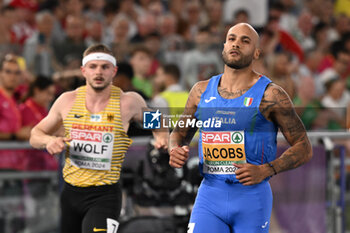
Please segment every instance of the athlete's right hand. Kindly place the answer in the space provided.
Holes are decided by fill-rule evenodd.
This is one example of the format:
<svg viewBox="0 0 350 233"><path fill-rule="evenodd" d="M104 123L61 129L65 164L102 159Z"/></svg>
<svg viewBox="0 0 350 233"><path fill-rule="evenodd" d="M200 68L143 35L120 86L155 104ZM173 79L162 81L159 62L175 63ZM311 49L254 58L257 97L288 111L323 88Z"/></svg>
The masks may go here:
<svg viewBox="0 0 350 233"><path fill-rule="evenodd" d="M56 155L59 154L65 149L66 143L71 141L72 140L71 138L59 137L52 137L52 139L48 142L46 146L46 150L52 155Z"/></svg>
<svg viewBox="0 0 350 233"><path fill-rule="evenodd" d="M170 166L174 167L175 168L180 168L184 165L187 160L189 156L189 147L187 146L183 146L181 147L174 147L171 149L169 154L170 154L169 162Z"/></svg>

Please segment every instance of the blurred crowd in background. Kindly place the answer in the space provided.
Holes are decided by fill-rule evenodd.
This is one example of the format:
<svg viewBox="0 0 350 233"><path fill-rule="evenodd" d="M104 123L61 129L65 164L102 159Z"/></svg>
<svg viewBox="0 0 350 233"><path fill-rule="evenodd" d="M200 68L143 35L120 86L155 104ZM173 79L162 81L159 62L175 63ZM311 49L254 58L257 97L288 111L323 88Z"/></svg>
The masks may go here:
<svg viewBox="0 0 350 233"><path fill-rule="evenodd" d="M85 83L80 71L83 51L89 46L96 43L103 43L111 49L116 57L119 69L113 84L126 91L138 91L152 107L184 107L190 88L198 81L205 80L222 72L224 65L221 58L222 49L228 29L236 23L245 22L254 26L260 35L262 52L259 60L254 61L254 69L284 88L293 101L300 116L308 130L346 130L346 110L350 103L350 2L346 0L265 0L143 0L1 0L0 5L0 83L0 140L28 140L31 128L46 115L52 103L62 92L72 90ZM12 164L11 151L1 151L2 160L1 165ZM15 170L20 165L13 163Z"/></svg>

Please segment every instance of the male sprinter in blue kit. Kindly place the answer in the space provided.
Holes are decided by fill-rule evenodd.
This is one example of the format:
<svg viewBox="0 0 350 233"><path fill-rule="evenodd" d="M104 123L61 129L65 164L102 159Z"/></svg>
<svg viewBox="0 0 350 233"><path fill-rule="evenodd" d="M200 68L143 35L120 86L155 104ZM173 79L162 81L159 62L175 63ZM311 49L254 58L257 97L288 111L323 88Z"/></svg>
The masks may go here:
<svg viewBox="0 0 350 233"><path fill-rule="evenodd" d="M311 159L312 155L312 148L303 125L296 113L289 97L283 89L270 81L267 77L259 75L252 68L252 61L259 58L259 37L256 31L248 24L243 23L233 26L228 32L222 54L225 65L224 73L213 77L209 80L196 83L190 92L182 120L186 122L195 119L202 121L213 119L221 122L221 127L200 127L199 145L200 171L204 178L200 186L192 212L188 229L188 233L257 233L269 231L269 224L272 207L272 193L268 181L271 176L284 171L298 167ZM196 129L184 124L184 128L177 127L171 134L169 143L170 165L176 168L182 167L188 158L189 144ZM276 160L276 138L278 126L291 146Z"/></svg>

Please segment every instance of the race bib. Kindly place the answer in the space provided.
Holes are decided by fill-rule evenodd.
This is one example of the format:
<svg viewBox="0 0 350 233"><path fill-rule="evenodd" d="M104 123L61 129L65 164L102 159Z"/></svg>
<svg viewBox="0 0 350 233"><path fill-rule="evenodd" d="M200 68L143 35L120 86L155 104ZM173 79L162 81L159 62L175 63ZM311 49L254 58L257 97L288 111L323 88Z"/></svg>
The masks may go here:
<svg viewBox="0 0 350 233"><path fill-rule="evenodd" d="M237 169L234 165L234 163L246 163L246 157L244 143L244 131L218 131L206 132L202 131L202 140L203 162L203 172L209 174L234 174Z"/></svg>
<svg viewBox="0 0 350 233"><path fill-rule="evenodd" d="M71 129L70 136L73 140L70 142L69 153L70 158L72 165L82 168L97 170L110 170L113 151L114 138L114 134L109 132L93 131Z"/></svg>

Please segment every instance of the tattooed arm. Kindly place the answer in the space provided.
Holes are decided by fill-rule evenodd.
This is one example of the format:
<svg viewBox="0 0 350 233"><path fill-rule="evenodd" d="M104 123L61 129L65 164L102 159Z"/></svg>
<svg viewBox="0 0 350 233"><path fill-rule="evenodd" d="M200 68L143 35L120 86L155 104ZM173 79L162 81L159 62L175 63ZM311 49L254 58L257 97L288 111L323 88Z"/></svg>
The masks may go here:
<svg viewBox="0 0 350 233"><path fill-rule="evenodd" d="M265 91L264 96L260 105L260 111L265 117L267 119L276 123L291 147L284 152L279 158L271 162L276 172L278 173L295 168L305 163L311 159L312 155L312 148L306 133L306 131L300 119L296 113L292 103L287 93L280 87L274 84L270 84ZM243 185L250 185L259 183L267 177L274 174L274 170L267 164L257 165L247 164L241 165L236 165L240 168L236 172L236 177Z"/></svg>
<svg viewBox="0 0 350 233"><path fill-rule="evenodd" d="M311 144L308 138L303 124L296 113L293 105L289 97L283 89L275 84L271 84L266 91L263 100L262 113L269 119L275 122L278 126L291 147L287 150L277 159L271 163L274 167L277 173L298 167L311 159L312 155L312 149Z"/></svg>
<svg viewBox="0 0 350 233"><path fill-rule="evenodd" d="M179 168L183 166L188 159L189 145L194 135L197 130L197 128L186 127L180 128L178 124L173 131L170 136L169 147L169 154L170 156L169 163L172 167ZM208 83L208 81L203 81L195 84L191 90L185 107L184 112L179 120L186 122L188 118L190 120L195 118L194 114L195 114L198 105L202 94L205 90Z"/></svg>

